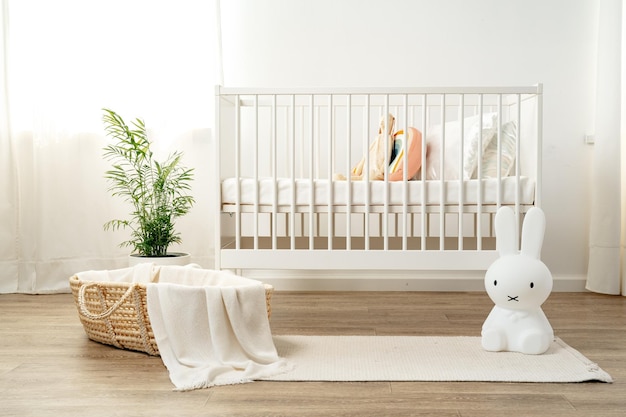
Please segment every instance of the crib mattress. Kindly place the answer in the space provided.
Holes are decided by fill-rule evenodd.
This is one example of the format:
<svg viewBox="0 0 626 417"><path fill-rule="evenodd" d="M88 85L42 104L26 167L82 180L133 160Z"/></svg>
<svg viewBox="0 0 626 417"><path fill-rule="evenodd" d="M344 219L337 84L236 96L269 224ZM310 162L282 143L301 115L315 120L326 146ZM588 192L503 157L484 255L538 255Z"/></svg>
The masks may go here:
<svg viewBox="0 0 626 417"><path fill-rule="evenodd" d="M229 178L222 181L221 194L223 207L238 203L237 194L240 194L239 201L241 205L254 205L258 201L259 206L273 206L275 202L279 206L310 206L311 202L315 206L346 206L348 203L353 206L365 206L369 199L369 206L384 206L387 200L389 206L400 206L404 205L405 187L403 182L394 182L374 181L370 182L356 181L352 182L340 181L281 178L263 178L256 180L252 178L241 178L238 191L236 178ZM443 181L437 180L419 181L410 181L406 183L406 200L408 206L435 205L477 205L480 199L482 205L510 204L533 205L535 197L535 181L528 177L505 177L500 180L493 178L478 180L459 180ZM293 189L295 189L295 202L293 198ZM519 189L519 201L516 197ZM369 184L369 196L367 192Z"/></svg>

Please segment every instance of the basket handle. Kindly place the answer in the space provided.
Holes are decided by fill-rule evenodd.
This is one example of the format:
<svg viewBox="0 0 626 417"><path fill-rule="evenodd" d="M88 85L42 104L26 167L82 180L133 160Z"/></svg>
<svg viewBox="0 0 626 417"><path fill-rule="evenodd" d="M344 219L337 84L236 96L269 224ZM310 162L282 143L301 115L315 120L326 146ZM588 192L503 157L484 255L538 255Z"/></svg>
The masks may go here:
<svg viewBox="0 0 626 417"><path fill-rule="evenodd" d="M97 282L94 282L81 285L78 295L78 301L81 314L86 317L93 320L98 320L103 319L108 317L119 308L122 303L131 295L133 291L136 288L136 284L130 285L126 292L109 308L105 311L101 313L97 314L90 312L87 308L85 301L85 293L86 289L94 286L99 288Z"/></svg>

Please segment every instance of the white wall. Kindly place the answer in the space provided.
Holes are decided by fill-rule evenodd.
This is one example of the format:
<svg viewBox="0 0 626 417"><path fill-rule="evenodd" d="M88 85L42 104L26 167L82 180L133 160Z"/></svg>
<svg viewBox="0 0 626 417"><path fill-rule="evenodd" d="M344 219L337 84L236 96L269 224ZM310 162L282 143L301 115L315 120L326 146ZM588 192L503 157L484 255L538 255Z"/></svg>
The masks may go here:
<svg viewBox="0 0 626 417"><path fill-rule="evenodd" d="M548 220L543 258L556 278L584 279L587 267L587 246L590 186L589 179L592 146L584 143L584 134L592 133L593 122L598 0L313 0L230 0L221 2L224 81L225 86L409 86L456 85L525 85L540 82L544 84L544 183L543 206Z"/></svg>

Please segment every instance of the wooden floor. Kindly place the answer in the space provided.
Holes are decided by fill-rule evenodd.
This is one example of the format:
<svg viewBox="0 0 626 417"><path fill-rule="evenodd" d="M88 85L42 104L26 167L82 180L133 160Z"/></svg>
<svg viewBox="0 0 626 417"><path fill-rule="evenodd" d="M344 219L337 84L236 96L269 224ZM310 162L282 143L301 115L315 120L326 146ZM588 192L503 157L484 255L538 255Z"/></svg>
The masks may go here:
<svg viewBox="0 0 626 417"><path fill-rule="evenodd" d="M0 416L7 416L324 416L430 416L497 417L552 416L624 416L626 412L626 298L585 293L553 293L543 307L558 337L598 364L614 378L614 383L545 384L485 383L421 383L391 382L352 383L306 383L260 382L185 392L175 392L160 358L114 348L89 341L82 330L71 295L0 295ZM484 293L434 293L396 292L308 293L276 292L273 298L272 328L275 334L414 335L479 335L480 328L492 305Z"/></svg>

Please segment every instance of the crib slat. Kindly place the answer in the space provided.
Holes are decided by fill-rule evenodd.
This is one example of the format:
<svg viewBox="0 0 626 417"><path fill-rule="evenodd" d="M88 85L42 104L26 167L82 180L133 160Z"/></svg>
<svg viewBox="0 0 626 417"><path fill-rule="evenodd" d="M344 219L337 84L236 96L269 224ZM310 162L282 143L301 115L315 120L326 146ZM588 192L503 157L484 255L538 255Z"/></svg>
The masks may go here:
<svg viewBox="0 0 626 417"><path fill-rule="evenodd" d="M496 136L497 142L496 163L497 193L496 200L498 209L502 204L502 175L501 171L502 167L502 131L503 117L502 96L500 93L498 96L498 105L497 103L498 110L497 123ZM491 228L488 230L492 230Z"/></svg>
<svg viewBox="0 0 626 417"><path fill-rule="evenodd" d="M271 246L273 250L277 249L278 202L277 173L278 146L277 141L277 122L276 95L271 95L271 136L272 180L272 202L271 225Z"/></svg>
<svg viewBox="0 0 626 417"><path fill-rule="evenodd" d="M365 203L364 226L364 250L370 250L370 229L369 225L370 215L370 188L369 184L370 178L369 174L370 170L369 145L368 135L370 123L370 97L369 93L366 97L364 112L365 110L365 120L363 132L364 132L362 140L363 142L363 155L365 155L364 173L365 177L364 179L368 185L365 189Z"/></svg>
<svg viewBox="0 0 626 417"><path fill-rule="evenodd" d="M478 156L477 161L478 182L477 193L477 204L476 227L476 249L480 252L482 249L482 211L483 213L482 203L483 189L481 169L482 171L482 158ZM478 140L477 149L482 151L483 122L484 116L484 102L483 104L484 95L480 93L478 108L479 106L478 135ZM478 154L482 156L482 152Z"/></svg>
<svg viewBox="0 0 626 417"><path fill-rule="evenodd" d="M309 203L309 250L314 250L314 245L315 225L314 206L315 193L314 190L314 183L315 143L314 132L315 134L314 123L314 118L315 114L314 109L314 95L309 95L309 129L310 145L309 168L309 184L310 188Z"/></svg>
<svg viewBox="0 0 626 417"><path fill-rule="evenodd" d="M290 168L291 178L291 209L289 214L290 216L290 250L295 250L296 246L295 240L296 232L296 185L295 181L296 175L296 155L297 157L296 148L296 118L295 95L290 95L290 103L289 103L291 118L290 140L291 146L291 164Z"/></svg>
<svg viewBox="0 0 626 417"><path fill-rule="evenodd" d="M497 194L497 207L499 208L502 204L502 148L503 142L502 137L503 113L502 98L502 94L498 94L498 107L497 142L497 157L496 170L498 183Z"/></svg>
<svg viewBox="0 0 626 417"><path fill-rule="evenodd" d="M329 95L328 98L329 103L328 106L328 161L328 170L327 174L328 178L328 197L327 208L328 212L327 229L328 233L327 240L327 244L328 250L332 250L333 246L332 237L335 235L333 230L334 226L333 201L334 194L333 192L332 173L333 161L334 157L333 148L334 135L333 128L334 125L333 120L333 95Z"/></svg>
<svg viewBox="0 0 626 417"><path fill-rule="evenodd" d="M350 251L352 248L352 193L351 164L351 149L352 127L352 95L348 94L346 97L347 102L346 109L347 114L346 115L347 122L346 123L346 166L345 168L348 194L346 204L346 250Z"/></svg>
<svg viewBox="0 0 626 417"><path fill-rule="evenodd" d="M446 189L445 184L445 167L446 131L446 96L444 93L441 97L441 114L440 116L442 129L440 159L440 193L439 204L440 208L439 213L439 250L445 250L445 193Z"/></svg>
<svg viewBox="0 0 626 417"><path fill-rule="evenodd" d="M383 230L383 250L386 251L389 249L389 183L388 175L386 175L388 165L390 157L389 152L389 148L386 144L388 139L388 133L390 128L389 123L389 95L385 95L384 100L384 111L383 115L384 119L383 129L384 147L384 160L386 163L383 173L384 187L384 207Z"/></svg>
<svg viewBox="0 0 626 417"><path fill-rule="evenodd" d="M236 194L235 229L235 248L239 251L241 248L241 202L241 184L240 180L241 176L241 160L240 162L241 154L241 97L237 95L235 105L235 178L237 179L236 184Z"/></svg>
<svg viewBox="0 0 626 417"><path fill-rule="evenodd" d="M259 204L259 140L260 142L259 133L259 99L258 95L254 95L254 129L253 162L253 175L255 180L254 195L254 204L253 227L253 248L258 251L259 248L259 217L260 213Z"/></svg>
<svg viewBox="0 0 626 417"><path fill-rule="evenodd" d="M537 85L535 114L535 128L536 144L535 142L536 147L533 156L536 164L534 172L535 176L535 204L538 208L542 206L542 163L543 123L543 99L542 84ZM518 127L518 138L521 138L519 131Z"/></svg>
<svg viewBox="0 0 626 417"><path fill-rule="evenodd" d="M428 123L427 98L427 94L422 94L422 122L423 136L424 140L422 142L422 171L421 180L422 184L421 191L421 210L420 214L421 232L420 246L422 251L426 250L427 225L426 204L426 184L427 170L431 168L427 164L426 153L427 155L426 141L429 131Z"/></svg>
<svg viewBox="0 0 626 417"><path fill-rule="evenodd" d="M460 152L459 161L459 192L458 225L457 250L462 252L464 244L464 220L463 211L465 200L465 193L463 177L464 169L464 156L463 152ZM459 114L460 130L461 133L460 138L460 149L465 149L465 105L465 94L460 94Z"/></svg>
<svg viewBox="0 0 626 417"><path fill-rule="evenodd" d="M411 156L409 146L409 134L408 127L409 129L408 108L408 95L404 94L403 97L404 141L403 145L404 149L403 168L403 179L402 214L402 223L403 227L402 234L402 250L407 250L408 226L408 180L409 182L408 173L408 162Z"/></svg>
<svg viewBox="0 0 626 417"><path fill-rule="evenodd" d="M521 165L521 135L520 133L522 129L521 122L521 95L517 93L516 97L517 107L516 118L517 122L516 137L515 144L516 142L516 151L515 149L516 161L517 161L515 169L515 212L517 216L518 222L518 227L516 227L516 242L519 238L519 225L521 221L520 196L520 187Z"/></svg>

